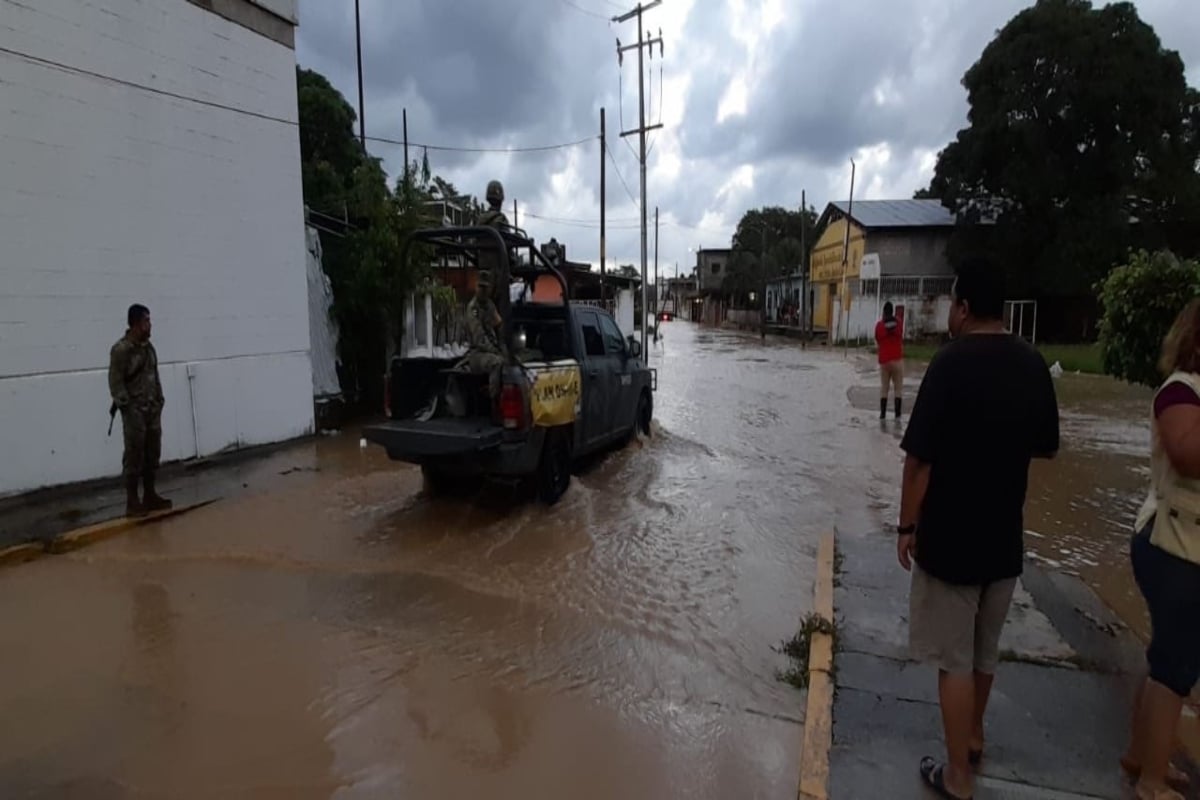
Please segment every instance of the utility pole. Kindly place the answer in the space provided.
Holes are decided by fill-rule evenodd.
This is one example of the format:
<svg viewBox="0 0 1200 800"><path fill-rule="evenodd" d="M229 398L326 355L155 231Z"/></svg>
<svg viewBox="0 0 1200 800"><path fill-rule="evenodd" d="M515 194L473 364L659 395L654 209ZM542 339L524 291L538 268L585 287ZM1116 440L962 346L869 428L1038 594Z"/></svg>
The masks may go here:
<svg viewBox="0 0 1200 800"><path fill-rule="evenodd" d="M357 69L359 110L359 124L360 142L363 152L366 153L365 119L364 99L363 76L362 47L360 12L360 0L355 0L355 14L357 57Z"/></svg>
<svg viewBox="0 0 1200 800"><path fill-rule="evenodd" d="M601 107L600 112L600 263L601 278L600 293L602 306L606 298L606 157L606 133L605 108Z"/></svg>
<svg viewBox="0 0 1200 800"><path fill-rule="evenodd" d="M847 289L847 270L850 251L853 200L856 171L856 163L851 159L852 169L851 173L850 192L846 217L846 229L844 239L842 281L842 291L839 301L842 306L842 314L846 319L846 324L844 330L844 355L848 354L848 342L849 308L846 295Z"/></svg>
<svg viewBox="0 0 1200 800"><path fill-rule="evenodd" d="M655 212L655 233L654 256L654 280L655 290L654 309L657 318L661 294L659 283L658 254L659 232L659 210L656 205ZM656 330L657 328L657 319L656 320Z"/></svg>
<svg viewBox="0 0 1200 800"><path fill-rule="evenodd" d="M801 276L800 286L801 290L800 307L799 311L800 317L798 321L801 331L802 349L805 342L805 332L807 328L809 273L808 269L807 228L807 216L806 193L802 188L801 221L801 245L802 251L800 268Z"/></svg>
<svg viewBox="0 0 1200 800"><path fill-rule="evenodd" d="M402 121L404 156L405 161L404 166L404 177L406 190L409 184L410 178L409 149L408 144L407 110L405 107L402 112Z"/></svg>
<svg viewBox="0 0 1200 800"><path fill-rule="evenodd" d="M651 130L663 127L661 123L647 127L645 119L645 89L644 50L650 47L652 59L652 49L655 44L659 45L661 59L663 44L661 32L657 38L644 39L643 26L643 13L660 5L662 0L654 0L646 5L640 3L630 12L613 18L612 22L623 23L636 17L638 22L638 42L634 45L621 46L619 38L617 44L619 66L623 64L623 54L630 49L637 49L639 76L639 128L620 132L622 137L638 133L640 142L639 154L641 191L640 211L641 221L641 288L642 302L641 343L643 352L647 351L647 326L646 315L648 307L647 288L648 279L647 260L647 239L646 134Z"/></svg>
<svg viewBox="0 0 1200 800"><path fill-rule="evenodd" d="M515 197L513 200L513 217L512 228L515 230L519 228L518 219L519 221L518 212L518 202Z"/></svg>

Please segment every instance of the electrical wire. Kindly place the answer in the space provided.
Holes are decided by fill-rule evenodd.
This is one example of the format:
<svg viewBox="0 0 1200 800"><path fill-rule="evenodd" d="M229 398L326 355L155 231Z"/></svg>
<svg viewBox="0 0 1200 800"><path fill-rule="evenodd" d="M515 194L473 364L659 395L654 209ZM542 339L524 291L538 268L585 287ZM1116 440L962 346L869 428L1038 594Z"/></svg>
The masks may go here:
<svg viewBox="0 0 1200 800"><path fill-rule="evenodd" d="M589 16L609 22L609 18L601 14L582 7L571 0L561 0L565 5L579 12Z"/></svg>
<svg viewBox="0 0 1200 800"><path fill-rule="evenodd" d="M285 118L183 94L123 79L0 46L0 53L14 57L49 68L139 90L193 104L226 111L270 122L299 127L299 121ZM428 144L409 140L408 146L443 152L485 153L522 153L545 152L581 146L597 139L596 134L573 141L547 145L494 148L484 147L464 147ZM393 145L404 145L403 141L384 137L366 136L367 141Z"/></svg>
<svg viewBox="0 0 1200 800"><path fill-rule="evenodd" d="M605 148L615 171L620 182L635 207L640 208L640 203L630 189L619 169L616 160L606 142L605 141Z"/></svg>

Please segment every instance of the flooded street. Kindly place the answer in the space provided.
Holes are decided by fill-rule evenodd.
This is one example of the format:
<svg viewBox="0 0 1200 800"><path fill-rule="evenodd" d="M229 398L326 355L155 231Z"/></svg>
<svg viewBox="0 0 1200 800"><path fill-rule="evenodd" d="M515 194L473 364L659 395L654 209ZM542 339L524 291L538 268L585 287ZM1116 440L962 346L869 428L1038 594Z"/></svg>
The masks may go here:
<svg viewBox="0 0 1200 800"><path fill-rule="evenodd" d="M0 646L6 667L0 707L9 724L0 735L0 786L5 797L463 797L794 797L803 729L804 695L774 677L787 662L771 648L792 634L810 605L816 539L836 523L864 526L881 515L894 491L894 455L880 458L879 442L895 440L847 404L847 388L858 380L853 359L672 323L651 358L659 373L655 436L589 466L555 509L488 496L465 502L427 497L418 470L391 462L350 433L288 448L256 464L245 494L68 555L0 572Z"/></svg>
<svg viewBox="0 0 1200 800"><path fill-rule="evenodd" d="M54 798L231 797L595 797L793 797L803 733L804 695L774 677L787 661L773 650L810 608L816 538L831 527L886 531L896 515L902 427L878 422L874 367L869 357L671 324L650 359L659 372L655 435L587 466L553 510L511 498L496 488L472 500L433 499L424 493L419 471L362 448L353 432L296 445L253 464L244 494L83 550L0 572L0 653L6 666L0 709L9 723L0 735L2 796ZM1057 461L1035 467L1027 519L1032 557L1051 568L1080 574L1137 629L1142 614L1126 561L1129 520L1144 491L1148 394L1101 379L1067 376L1059 381L1065 448Z"/></svg>

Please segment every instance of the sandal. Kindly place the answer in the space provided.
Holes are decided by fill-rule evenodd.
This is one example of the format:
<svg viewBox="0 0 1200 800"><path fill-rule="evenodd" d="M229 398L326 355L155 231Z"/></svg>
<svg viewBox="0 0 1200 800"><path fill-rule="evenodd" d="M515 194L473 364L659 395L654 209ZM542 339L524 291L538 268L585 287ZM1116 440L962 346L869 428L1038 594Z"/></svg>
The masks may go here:
<svg viewBox="0 0 1200 800"><path fill-rule="evenodd" d="M1172 789L1185 793L1191 786L1191 781L1189 775L1173 765L1169 764L1165 782ZM1120 766L1130 780L1136 782L1141 776L1141 766L1134 764L1123 756L1120 760Z"/></svg>
<svg viewBox="0 0 1200 800"><path fill-rule="evenodd" d="M950 792L944 782L944 776L945 764L938 762L931 757L924 757L920 763L920 774L925 784L941 797L947 800L973 800L971 796L963 798Z"/></svg>

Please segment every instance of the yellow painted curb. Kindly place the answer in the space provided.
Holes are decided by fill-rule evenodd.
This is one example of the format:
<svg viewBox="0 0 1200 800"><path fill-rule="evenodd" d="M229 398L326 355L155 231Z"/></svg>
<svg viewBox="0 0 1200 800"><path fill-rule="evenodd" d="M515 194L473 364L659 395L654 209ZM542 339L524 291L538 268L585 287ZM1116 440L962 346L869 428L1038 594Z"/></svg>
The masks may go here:
<svg viewBox="0 0 1200 800"><path fill-rule="evenodd" d="M21 564L38 558L45 553L45 546L39 542L31 542L13 546L0 550L0 566Z"/></svg>
<svg viewBox="0 0 1200 800"><path fill-rule="evenodd" d="M827 800L832 742L833 669L833 638L829 633L813 633L810 641L809 662L809 682L800 771L800 782L798 796L801 800ZM822 537L818 547L816 583L814 590L814 613L830 623L834 622L833 599L833 575L835 548L835 534L829 533Z"/></svg>
<svg viewBox="0 0 1200 800"><path fill-rule="evenodd" d="M209 500L198 503L150 514L144 517L136 518L123 517L94 524L68 532L52 540L46 547L47 551L53 554L62 554L115 536L138 526L158 521L185 513L213 503L216 500Z"/></svg>

